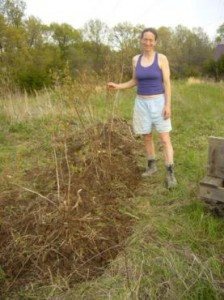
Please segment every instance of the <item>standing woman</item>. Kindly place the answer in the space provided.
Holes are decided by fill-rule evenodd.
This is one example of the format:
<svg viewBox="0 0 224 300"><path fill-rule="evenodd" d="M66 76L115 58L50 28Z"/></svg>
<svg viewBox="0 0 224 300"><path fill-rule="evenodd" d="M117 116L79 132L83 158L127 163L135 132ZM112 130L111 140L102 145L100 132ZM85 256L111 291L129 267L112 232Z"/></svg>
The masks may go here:
<svg viewBox="0 0 224 300"><path fill-rule="evenodd" d="M177 183L174 172L173 149L169 133L172 129L171 122L171 93L170 72L169 63L165 55L155 52L154 49L157 43L158 35L154 28L145 28L141 34L141 43L143 50L142 54L134 56L132 60L133 74L131 80L118 84L110 81L106 86L110 89L128 89L137 86L137 93L135 101L133 117L133 129L136 134L142 134L143 136L148 163L146 171L141 175L144 177L151 176L157 171L155 150L152 133L153 126L156 128L163 146L163 150L167 177L166 176L168 189L175 187Z"/></svg>

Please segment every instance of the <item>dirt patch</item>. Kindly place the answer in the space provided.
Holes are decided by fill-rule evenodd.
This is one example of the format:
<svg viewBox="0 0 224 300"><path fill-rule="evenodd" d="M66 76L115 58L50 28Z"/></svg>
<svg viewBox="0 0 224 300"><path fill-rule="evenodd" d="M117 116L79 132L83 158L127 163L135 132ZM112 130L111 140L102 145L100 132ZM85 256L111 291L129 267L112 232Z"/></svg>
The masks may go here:
<svg viewBox="0 0 224 300"><path fill-rule="evenodd" d="M135 152L139 149L139 142L132 136L129 124L122 120L113 120L105 124L99 124L95 127L86 129L81 132L71 133L64 137L57 136L54 141L54 163L41 170L35 167L27 171L23 181L33 183L28 189L9 184L0 195L0 263L1 271L0 282L1 286L0 293L3 295L21 288L28 289L31 284L47 285L59 277L65 278L68 285L100 275L108 264L124 246L125 240L132 230L134 220L128 212L131 204L130 198L132 198L140 180L140 171L137 165Z"/></svg>

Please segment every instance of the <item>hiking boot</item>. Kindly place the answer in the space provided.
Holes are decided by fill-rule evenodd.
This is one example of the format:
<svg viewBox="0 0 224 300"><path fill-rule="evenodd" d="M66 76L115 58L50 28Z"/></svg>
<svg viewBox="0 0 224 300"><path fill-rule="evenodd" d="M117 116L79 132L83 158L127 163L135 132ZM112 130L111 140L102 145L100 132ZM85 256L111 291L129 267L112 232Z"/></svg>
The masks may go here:
<svg viewBox="0 0 224 300"><path fill-rule="evenodd" d="M148 160L148 166L145 172L141 174L143 175L140 176L145 177L149 177L153 175L157 170L157 168L155 160Z"/></svg>
<svg viewBox="0 0 224 300"><path fill-rule="evenodd" d="M167 182L167 188L170 189L171 189L177 186L177 181L174 174L174 165L170 165L166 167L167 175L166 174L167 178L166 176Z"/></svg>

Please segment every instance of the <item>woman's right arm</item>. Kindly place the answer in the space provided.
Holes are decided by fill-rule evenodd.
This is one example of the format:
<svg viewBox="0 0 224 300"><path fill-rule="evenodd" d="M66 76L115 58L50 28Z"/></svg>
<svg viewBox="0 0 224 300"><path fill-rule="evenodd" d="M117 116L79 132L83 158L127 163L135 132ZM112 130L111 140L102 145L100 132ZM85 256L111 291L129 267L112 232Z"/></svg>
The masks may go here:
<svg viewBox="0 0 224 300"><path fill-rule="evenodd" d="M128 81L123 83L117 83L111 82L107 83L107 88L111 89L115 89L119 90L122 89L126 89L131 88L137 85L137 81L135 75L135 71L137 59L137 56L135 56L134 58L133 56L132 63L132 76L131 80Z"/></svg>

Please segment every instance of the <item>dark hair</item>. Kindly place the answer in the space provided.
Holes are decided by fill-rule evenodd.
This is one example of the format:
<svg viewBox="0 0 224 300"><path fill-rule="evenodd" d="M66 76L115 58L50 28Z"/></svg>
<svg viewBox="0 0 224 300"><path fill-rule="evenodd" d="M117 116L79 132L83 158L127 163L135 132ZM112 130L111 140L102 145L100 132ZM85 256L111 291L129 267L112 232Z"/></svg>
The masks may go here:
<svg viewBox="0 0 224 300"><path fill-rule="evenodd" d="M154 34L155 38L156 41L158 39L158 35L157 31L153 28L147 28L145 29L141 32L141 38L143 38L145 32L150 32Z"/></svg>

